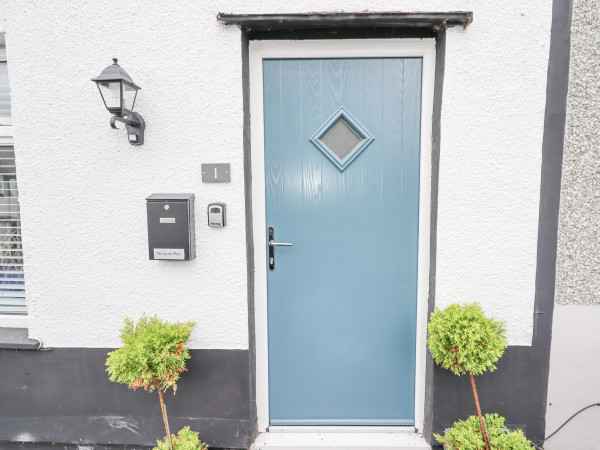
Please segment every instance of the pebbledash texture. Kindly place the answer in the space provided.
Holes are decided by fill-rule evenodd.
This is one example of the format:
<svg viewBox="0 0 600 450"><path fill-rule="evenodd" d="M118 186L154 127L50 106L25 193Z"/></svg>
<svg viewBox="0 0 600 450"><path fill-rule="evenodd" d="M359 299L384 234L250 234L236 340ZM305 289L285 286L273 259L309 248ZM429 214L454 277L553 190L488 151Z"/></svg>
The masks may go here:
<svg viewBox="0 0 600 450"><path fill-rule="evenodd" d="M570 73L564 150L558 248L556 295L556 303L560 305L600 305L600 159L599 155L600 141L600 115L597 110L600 96L600 52L600 36L595 25L600 21L600 3L596 0L579 0L574 3L572 28Z"/></svg>
<svg viewBox="0 0 600 450"><path fill-rule="evenodd" d="M553 315L552 339L546 421L547 436L579 411L583 411L564 428L543 445L548 450L560 450L566 448L593 448L597 446L594 430L600 418L600 408L594 405L600 400L600 388L596 382L600 364L596 356L600 345L598 326L600 319L600 116L598 108L600 97L600 36L597 32L597 24L600 19L600 3L596 0L578 0L573 2L571 33L571 54L562 175L557 256L555 308Z"/></svg>

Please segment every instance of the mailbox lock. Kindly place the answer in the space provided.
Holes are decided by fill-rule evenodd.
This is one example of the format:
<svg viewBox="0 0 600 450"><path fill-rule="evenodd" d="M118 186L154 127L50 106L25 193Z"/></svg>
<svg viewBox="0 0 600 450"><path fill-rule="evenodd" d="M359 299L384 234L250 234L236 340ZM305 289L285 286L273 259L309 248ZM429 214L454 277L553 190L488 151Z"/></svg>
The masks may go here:
<svg viewBox="0 0 600 450"><path fill-rule="evenodd" d="M165 206L164 204L164 208L165 210L169 210L170 207L167 203Z"/></svg>

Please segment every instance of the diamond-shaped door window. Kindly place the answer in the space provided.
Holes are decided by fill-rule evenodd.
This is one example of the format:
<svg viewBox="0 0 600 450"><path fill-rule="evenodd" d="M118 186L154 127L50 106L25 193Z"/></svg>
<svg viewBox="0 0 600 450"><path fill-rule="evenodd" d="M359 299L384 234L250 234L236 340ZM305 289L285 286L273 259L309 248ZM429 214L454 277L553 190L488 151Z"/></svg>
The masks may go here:
<svg viewBox="0 0 600 450"><path fill-rule="evenodd" d="M371 134L342 106L338 111L329 118L326 122L313 136L310 140L340 171L344 171L349 165L354 160L367 148L374 139Z"/></svg>

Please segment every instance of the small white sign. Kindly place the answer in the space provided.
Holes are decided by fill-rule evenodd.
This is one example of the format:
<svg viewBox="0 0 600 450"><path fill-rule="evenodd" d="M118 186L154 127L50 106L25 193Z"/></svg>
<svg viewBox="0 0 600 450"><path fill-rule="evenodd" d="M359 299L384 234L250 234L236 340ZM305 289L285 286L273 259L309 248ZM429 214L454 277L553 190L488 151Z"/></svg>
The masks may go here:
<svg viewBox="0 0 600 450"><path fill-rule="evenodd" d="M169 218L161 217L159 221L161 223L176 223L176 219L174 218Z"/></svg>
<svg viewBox="0 0 600 450"><path fill-rule="evenodd" d="M185 256L184 249L164 249L154 248L154 259L173 260L184 260Z"/></svg>

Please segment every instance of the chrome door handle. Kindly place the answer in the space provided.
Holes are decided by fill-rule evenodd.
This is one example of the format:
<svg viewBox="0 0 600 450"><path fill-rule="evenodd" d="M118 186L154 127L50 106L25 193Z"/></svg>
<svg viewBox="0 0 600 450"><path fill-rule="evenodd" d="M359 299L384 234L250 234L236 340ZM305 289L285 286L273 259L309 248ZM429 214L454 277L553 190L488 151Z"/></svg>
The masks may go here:
<svg viewBox="0 0 600 450"><path fill-rule="evenodd" d="M269 260L269 266L270 270L274 270L274 247L278 246L285 247L290 247L294 244L290 243L280 243L274 241L274 228L269 226L268 230Z"/></svg>
<svg viewBox="0 0 600 450"><path fill-rule="evenodd" d="M291 243L281 243L275 242L271 240L269 242L269 246L275 246L290 247L294 245Z"/></svg>

